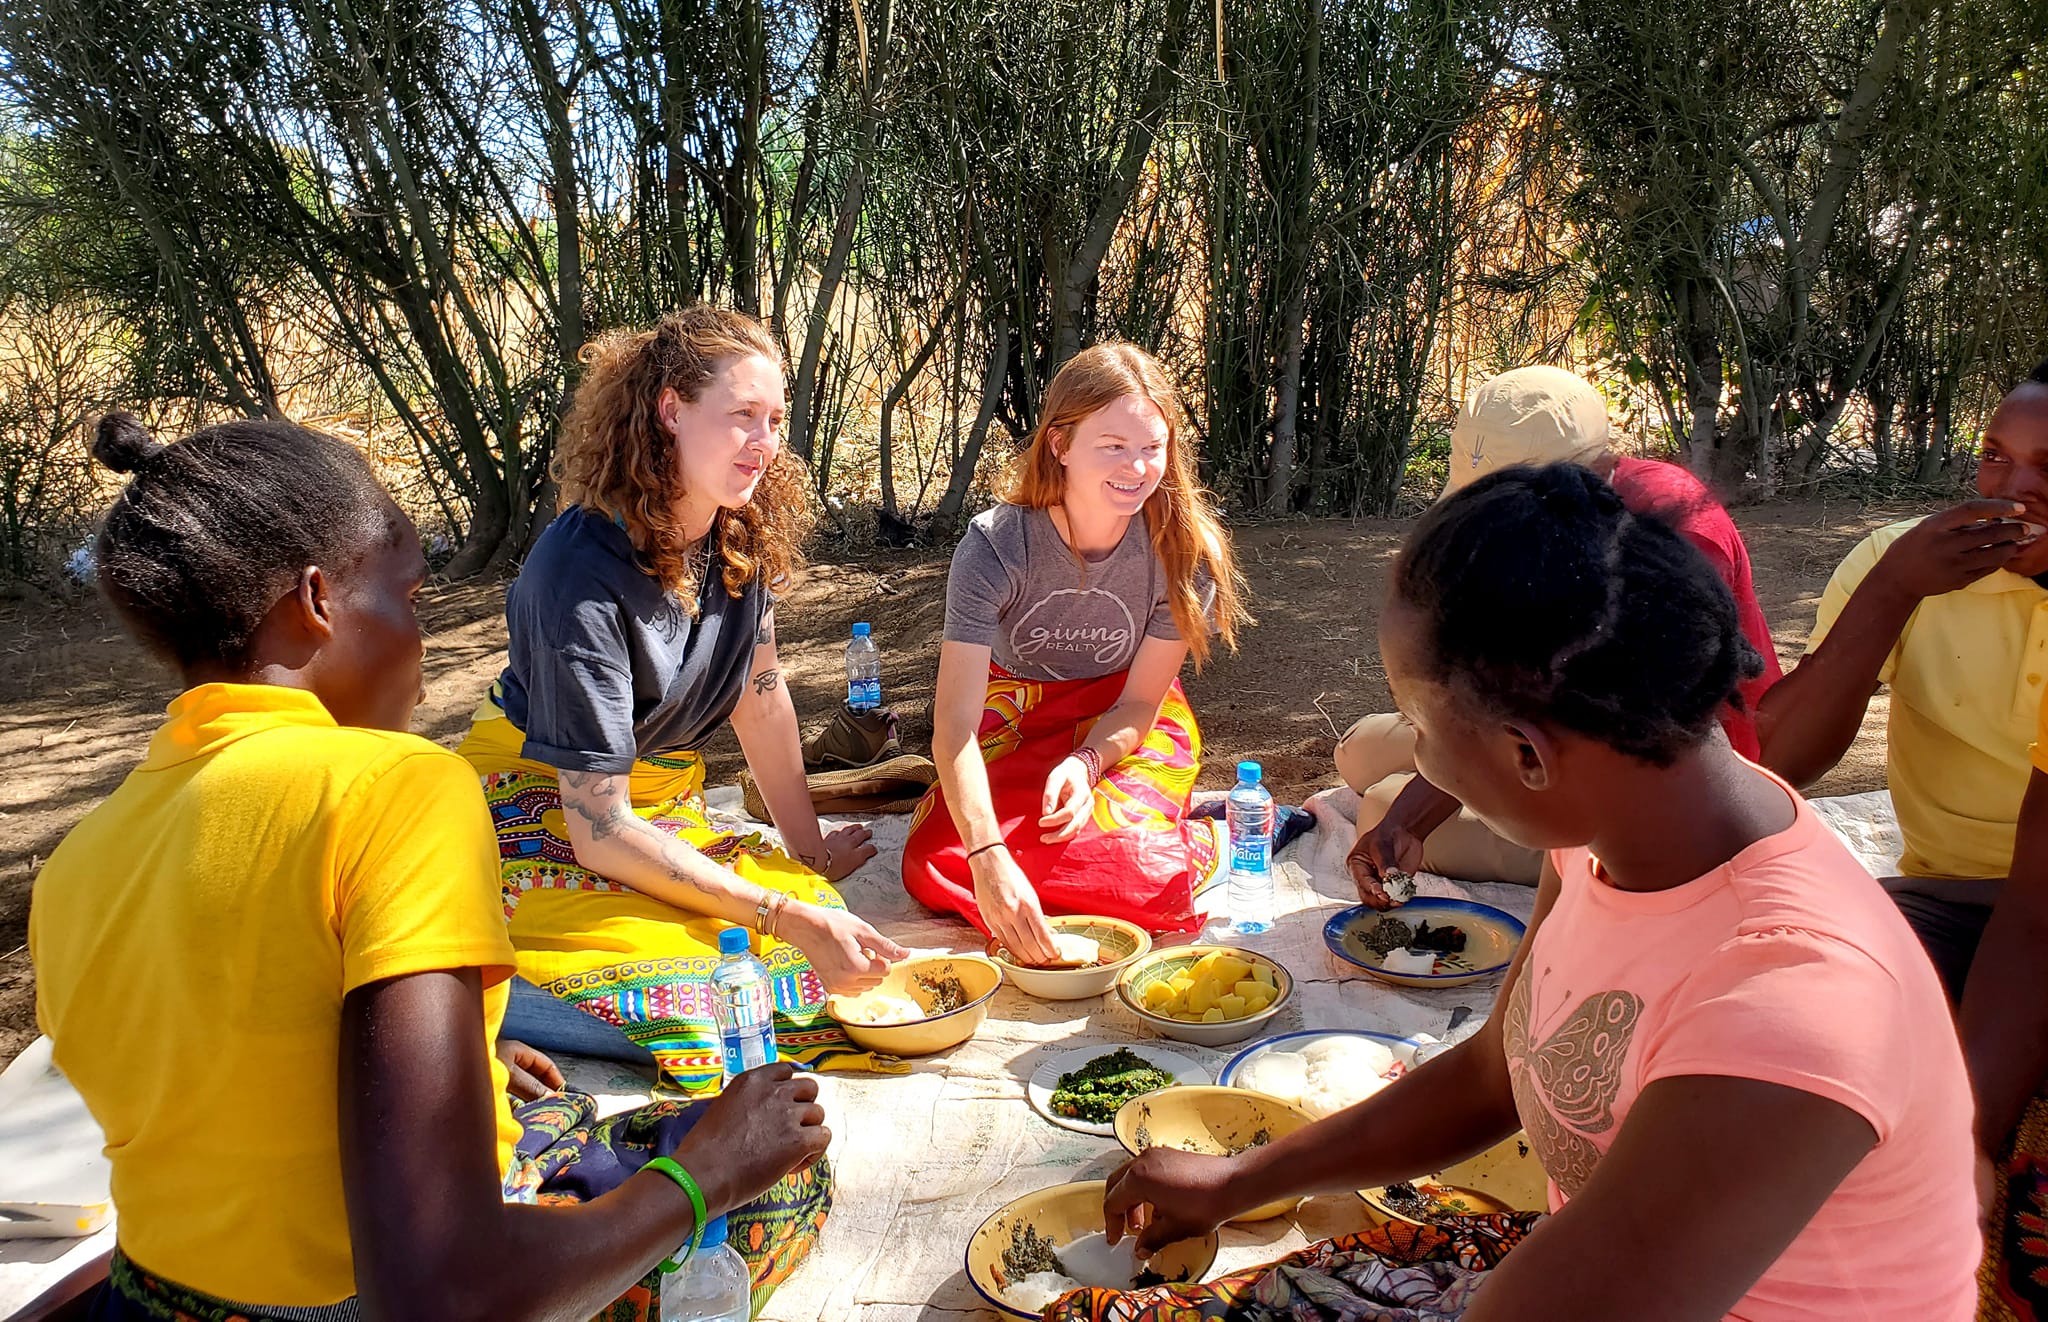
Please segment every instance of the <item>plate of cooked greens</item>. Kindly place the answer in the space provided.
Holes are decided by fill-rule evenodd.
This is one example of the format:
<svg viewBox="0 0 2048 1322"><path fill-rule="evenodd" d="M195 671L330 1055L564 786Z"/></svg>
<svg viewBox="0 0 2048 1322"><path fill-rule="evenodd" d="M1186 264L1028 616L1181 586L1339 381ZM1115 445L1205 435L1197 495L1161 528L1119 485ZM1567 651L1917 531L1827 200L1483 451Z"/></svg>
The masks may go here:
<svg viewBox="0 0 2048 1322"><path fill-rule="evenodd" d="M1195 1059L1147 1042L1115 1047L1105 1046L1075 1048L1053 1055L1034 1072L1026 1087L1031 1106L1053 1123L1074 1131L1114 1138L1114 1118L1121 1106L1133 1097L1170 1086L1211 1083L1210 1071Z"/></svg>

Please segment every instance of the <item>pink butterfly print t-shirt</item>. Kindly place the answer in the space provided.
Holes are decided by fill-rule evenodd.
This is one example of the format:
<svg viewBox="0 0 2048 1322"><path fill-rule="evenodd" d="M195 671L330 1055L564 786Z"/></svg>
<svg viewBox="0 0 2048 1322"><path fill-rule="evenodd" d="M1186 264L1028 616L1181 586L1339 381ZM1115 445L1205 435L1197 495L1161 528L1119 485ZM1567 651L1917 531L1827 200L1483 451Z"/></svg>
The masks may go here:
<svg viewBox="0 0 2048 1322"><path fill-rule="evenodd" d="M1723 866L1677 888L1654 893L1623 892L1604 881L1596 859L1584 848L1552 853L1563 886L1510 995L1504 1028L1509 1069L1520 1118L1551 1179L1553 1209L1585 1188L1643 1088L1664 1077L1703 1075L1742 1077L1810 1092L1849 1108L1870 1123L1878 1143L1729 1316L1751 1322L1864 1318L1877 1322L1964 1322L1974 1316L1980 1252L1973 1181L1972 1101L1948 1006L1931 965L1891 900L1810 808L1787 787L1798 813L1789 829L1751 845Z"/></svg>

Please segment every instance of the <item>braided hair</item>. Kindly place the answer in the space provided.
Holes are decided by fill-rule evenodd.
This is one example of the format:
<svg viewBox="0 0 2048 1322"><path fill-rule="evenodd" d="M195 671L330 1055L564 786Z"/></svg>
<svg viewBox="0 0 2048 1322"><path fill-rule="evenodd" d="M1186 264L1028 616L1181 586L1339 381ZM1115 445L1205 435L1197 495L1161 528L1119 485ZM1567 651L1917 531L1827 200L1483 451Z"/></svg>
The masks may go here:
<svg viewBox="0 0 2048 1322"><path fill-rule="evenodd" d="M169 446L158 443L132 415L115 412L100 419L92 449L95 459L115 472L133 475L106 515L94 546L99 586L132 634L151 650L185 669L204 664L240 667L264 615L295 584L304 567L354 558L381 536L397 542L405 520L358 451L333 437L286 422L248 419L209 426Z"/></svg>
<svg viewBox="0 0 2048 1322"><path fill-rule="evenodd" d="M1760 673L1763 661L1742 633L1731 592L1702 555L1663 519L1632 513L1606 481L1579 465L1563 463L1541 468L1509 468L1482 478L1431 509L1410 537L1395 566L1395 599L1420 614L1429 673L1508 718L1546 722L1584 735L1649 764L1665 766L1709 736L1741 682Z"/></svg>

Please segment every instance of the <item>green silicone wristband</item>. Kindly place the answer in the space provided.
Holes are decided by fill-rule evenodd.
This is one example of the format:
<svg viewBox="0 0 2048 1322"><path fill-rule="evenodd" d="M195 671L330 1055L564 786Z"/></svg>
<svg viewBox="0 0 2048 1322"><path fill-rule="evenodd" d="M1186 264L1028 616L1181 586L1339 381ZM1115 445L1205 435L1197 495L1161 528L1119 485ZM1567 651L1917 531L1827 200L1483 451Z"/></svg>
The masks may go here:
<svg viewBox="0 0 2048 1322"><path fill-rule="evenodd" d="M700 1248L708 1216L706 1204L700 1187L693 1177L680 1165L668 1157L657 1157L646 1163L644 1169L655 1170L671 1179L687 1194L693 1210L693 1228L689 1244L681 1262L665 1258L658 1266L663 1274L671 1274L679 1270Z"/></svg>

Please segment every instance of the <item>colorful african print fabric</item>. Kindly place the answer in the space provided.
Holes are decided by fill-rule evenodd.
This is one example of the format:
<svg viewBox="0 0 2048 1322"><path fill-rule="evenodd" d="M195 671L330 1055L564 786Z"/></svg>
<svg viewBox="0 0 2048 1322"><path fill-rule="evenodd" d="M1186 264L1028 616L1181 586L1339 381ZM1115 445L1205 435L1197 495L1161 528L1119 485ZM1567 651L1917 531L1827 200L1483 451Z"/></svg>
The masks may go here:
<svg viewBox="0 0 2048 1322"><path fill-rule="evenodd" d="M364 1315L359 1300L353 1297L328 1306L311 1308L254 1306L226 1301L154 1275L137 1266L117 1246L108 1263L108 1279L94 1297L88 1314L89 1322L315 1322L359 1322Z"/></svg>
<svg viewBox="0 0 2048 1322"><path fill-rule="evenodd" d="M620 1186L654 1157L672 1152L708 1109L709 1101L660 1101L600 1119L593 1098L571 1093L526 1104L515 1112L525 1131L517 1149L521 1163L535 1168L540 1178L534 1201L543 1206L588 1202ZM757 1314L776 1287L789 1278L810 1253L832 1205L832 1184L828 1166L822 1161L786 1177L760 1197L727 1214L728 1243L747 1261L753 1275L753 1309ZM660 1271L655 1271L597 1316L599 1322L652 1322L659 1317Z"/></svg>
<svg viewBox="0 0 2048 1322"><path fill-rule="evenodd" d="M506 1184L507 1200L566 1206L590 1201L619 1187L655 1156L672 1152L703 1115L709 1102L662 1101L600 1119L594 1098L570 1092L523 1105L515 1111L523 1131ZM808 1256L830 1210L833 1189L828 1166L823 1161L783 1179L761 1196L727 1214L728 1241L752 1269L754 1313ZM92 1306L92 1322L357 1322L364 1313L356 1297L320 1308L264 1307L225 1301L146 1272L117 1250L110 1264L109 1279ZM596 1322L656 1322L662 1273L656 1270L596 1315Z"/></svg>
<svg viewBox="0 0 2048 1322"><path fill-rule="evenodd" d="M487 697L459 751L479 772L500 846L502 894L520 976L619 1030L652 1052L666 1082L697 1096L716 1092L723 1084L723 1060L708 979L719 961L717 934L732 923L676 908L579 867L567 834L556 769L519 757L524 737ZM748 881L805 902L843 910L845 904L830 884L780 851L759 833L720 830L706 816L702 758L695 752L676 752L637 760L629 777L633 812ZM794 945L756 934L752 947L773 981L778 1056L803 1068L901 1072L907 1065L856 1049L824 1011L825 988L804 954Z"/></svg>
<svg viewBox="0 0 2048 1322"><path fill-rule="evenodd" d="M1136 923L1153 932L1200 930L1197 895L1218 873L1217 823L1186 815L1200 764L1201 735L1178 680L1171 685L1152 730L1133 753L1104 771L1080 834L1060 845L1040 841L1044 788L1050 772L1086 740L1094 724L1121 696L1128 672L1071 681L1023 681L992 665L979 738L1000 831L1047 914L1105 915ZM934 786L915 810L902 864L905 889L929 909L962 914L985 934L965 851L940 786Z"/></svg>
<svg viewBox="0 0 2048 1322"><path fill-rule="evenodd" d="M1069 1293L1045 1312L1046 1322L1448 1322L1462 1316L1487 1273L1543 1218L1541 1213L1518 1213L1456 1218L1439 1227L1393 1222L1363 1233L1317 1242L1274 1263L1226 1275L1204 1285L1166 1285L1138 1291L1085 1290Z"/></svg>
<svg viewBox="0 0 2048 1322"><path fill-rule="evenodd" d="M1979 1322L2043 1322L2048 1319L2048 1092L2031 1100L2015 1134L2012 1148L1995 1171L1993 1204L1984 1258L1979 1270L1980 1297Z"/></svg>

